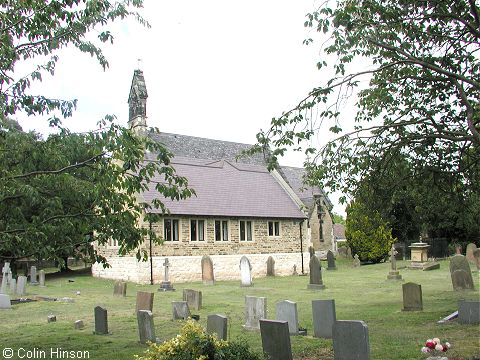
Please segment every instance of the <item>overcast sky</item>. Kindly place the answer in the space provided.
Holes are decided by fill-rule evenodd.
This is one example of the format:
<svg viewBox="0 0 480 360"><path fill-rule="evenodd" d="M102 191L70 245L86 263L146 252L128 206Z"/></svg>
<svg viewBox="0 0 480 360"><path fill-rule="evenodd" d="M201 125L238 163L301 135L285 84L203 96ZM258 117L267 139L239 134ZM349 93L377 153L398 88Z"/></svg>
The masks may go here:
<svg viewBox="0 0 480 360"><path fill-rule="evenodd" d="M307 46L301 42L312 35L303 25L307 13L313 11L316 2L309 0L246 0L240 1L210 0L174 0L167 1L145 0L145 8L140 12L151 23L151 29L144 28L132 19L110 26L114 32L115 40L113 45L103 46L110 66L105 72L95 60L73 48L62 51L55 77L48 77L32 91L53 97L78 99L78 107L73 117L63 123L74 131L94 130L96 122L106 114L115 114L120 124L126 125L128 118L128 97L133 71L138 67L144 72L148 95L147 107L148 125L158 127L161 131L245 143L255 143L255 135L261 129L267 129L272 118L293 107L314 87L325 83L330 74L317 70L316 64L319 59L319 43ZM48 129L46 121L17 115L18 119L24 128L46 133ZM299 153L290 153L280 162L285 165L302 166L303 158ZM335 213L343 213L343 206L336 205L338 196L331 195ZM321 143L329 136L326 131L316 139ZM22 64L24 71L31 70Z"/></svg>

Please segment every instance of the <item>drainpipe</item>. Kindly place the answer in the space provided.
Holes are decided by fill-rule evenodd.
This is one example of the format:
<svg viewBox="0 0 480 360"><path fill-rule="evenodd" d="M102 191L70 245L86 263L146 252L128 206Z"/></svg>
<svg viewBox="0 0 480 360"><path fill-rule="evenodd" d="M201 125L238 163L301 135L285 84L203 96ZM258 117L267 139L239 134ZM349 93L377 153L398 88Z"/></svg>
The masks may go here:
<svg viewBox="0 0 480 360"><path fill-rule="evenodd" d="M304 273L304 268L303 251L303 240L302 227L304 220L301 220L300 224L299 222L300 238L301 256L301 270L302 276Z"/></svg>
<svg viewBox="0 0 480 360"><path fill-rule="evenodd" d="M153 254L152 247L152 239L151 235L152 229L152 223L150 219L149 222L149 232L150 230L149 237L149 246L150 268L150 284L152 285L154 284L153 279L153 263L152 252Z"/></svg>

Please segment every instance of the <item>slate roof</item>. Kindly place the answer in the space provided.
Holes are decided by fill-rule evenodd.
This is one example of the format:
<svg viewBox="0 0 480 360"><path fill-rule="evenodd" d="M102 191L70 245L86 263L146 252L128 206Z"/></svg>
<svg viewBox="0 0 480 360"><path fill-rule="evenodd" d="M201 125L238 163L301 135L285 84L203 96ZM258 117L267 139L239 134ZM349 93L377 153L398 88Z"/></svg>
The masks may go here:
<svg viewBox="0 0 480 360"><path fill-rule="evenodd" d="M345 232L345 225L341 224L333 224L333 230L334 238L338 240L339 239L346 239Z"/></svg>
<svg viewBox="0 0 480 360"><path fill-rule="evenodd" d="M218 160L191 158L175 156L172 161L172 165L179 175L187 177L189 181L189 186L195 189L197 195L187 199L178 201L173 201L160 196L154 188L155 184L151 184L148 191L143 193L144 200L150 202L156 197L160 198L173 215L185 215L231 217L262 218L305 219L305 215L269 172L264 165L236 163L228 159L222 159ZM161 183L162 178L158 174L153 180ZM167 139L171 139L171 134L167 134ZM220 147L212 151L219 151ZM206 153L210 149L205 149Z"/></svg>

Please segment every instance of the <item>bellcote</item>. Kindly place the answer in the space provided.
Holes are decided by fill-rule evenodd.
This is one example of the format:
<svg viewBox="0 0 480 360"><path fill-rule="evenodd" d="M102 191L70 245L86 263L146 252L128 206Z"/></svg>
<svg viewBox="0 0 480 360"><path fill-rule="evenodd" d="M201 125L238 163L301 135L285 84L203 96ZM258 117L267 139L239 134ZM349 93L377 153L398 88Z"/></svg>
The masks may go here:
<svg viewBox="0 0 480 360"><path fill-rule="evenodd" d="M148 96L144 76L142 70L135 70L133 76L128 100L129 108L129 117L128 124L130 129L134 129L138 127L144 128L147 126L146 121L147 118L146 113L146 103Z"/></svg>

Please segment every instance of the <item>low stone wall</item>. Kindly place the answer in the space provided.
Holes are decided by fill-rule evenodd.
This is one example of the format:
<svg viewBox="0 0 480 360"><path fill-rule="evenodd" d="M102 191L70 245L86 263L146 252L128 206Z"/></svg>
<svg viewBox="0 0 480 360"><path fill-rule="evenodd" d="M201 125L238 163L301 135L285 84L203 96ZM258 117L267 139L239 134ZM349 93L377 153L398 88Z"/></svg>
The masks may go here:
<svg viewBox="0 0 480 360"><path fill-rule="evenodd" d="M150 261L144 262L138 262L135 257L126 256L124 257L117 257L107 258L111 268L104 268L99 264L92 265L92 274L96 277L129 281L146 284L150 282ZM293 274L293 266L296 265L298 273L301 273L301 257L299 253L275 253L273 254L246 254L252 266L252 277L255 278L266 276L267 267L266 263L269 256L272 256L275 261L275 275L280 276L287 276ZM169 280L174 283L179 282L202 281L201 260L202 256L169 256ZM233 255L211 255L214 267L215 280L240 280L240 271L239 269L240 259L244 254L237 254ZM154 283L158 284L163 281L164 273L164 257L153 257L153 273ZM307 251L303 256L304 267L305 273L308 273L309 255Z"/></svg>

